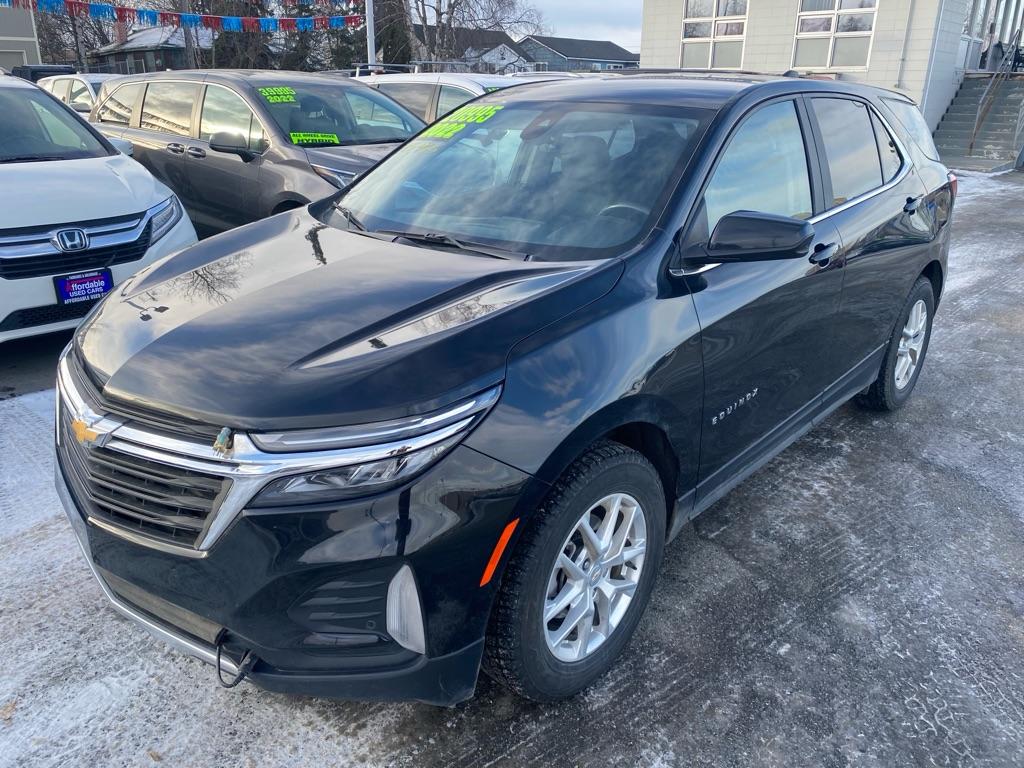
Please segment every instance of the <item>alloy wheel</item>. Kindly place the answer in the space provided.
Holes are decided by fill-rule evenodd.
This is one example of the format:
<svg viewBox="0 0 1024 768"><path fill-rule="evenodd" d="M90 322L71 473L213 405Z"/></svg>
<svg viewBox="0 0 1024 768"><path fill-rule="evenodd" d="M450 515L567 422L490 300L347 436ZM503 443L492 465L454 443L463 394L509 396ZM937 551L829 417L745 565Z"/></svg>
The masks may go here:
<svg viewBox="0 0 1024 768"><path fill-rule="evenodd" d="M625 615L636 591L644 564L647 546L647 527L645 514L638 501L630 495L618 493L606 496L590 507L580 518L563 544L549 577L543 617L545 639L549 650L562 662L579 662L594 653L613 633Z"/></svg>
<svg viewBox="0 0 1024 768"><path fill-rule="evenodd" d="M926 338L928 323L928 313L927 306L924 300L919 299L912 307L900 338L895 369L895 384L898 390L904 389L912 379L918 366Z"/></svg>

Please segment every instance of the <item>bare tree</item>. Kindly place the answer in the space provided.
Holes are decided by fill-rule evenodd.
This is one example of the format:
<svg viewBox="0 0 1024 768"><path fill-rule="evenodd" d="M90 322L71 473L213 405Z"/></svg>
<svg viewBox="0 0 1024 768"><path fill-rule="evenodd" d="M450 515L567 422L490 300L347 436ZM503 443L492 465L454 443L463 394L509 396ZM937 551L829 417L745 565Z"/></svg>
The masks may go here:
<svg viewBox="0 0 1024 768"><path fill-rule="evenodd" d="M428 60L439 60L456 58L465 53L459 49L456 29L466 29L504 31L514 36L539 32L543 27L543 18L541 12L527 0L411 0L413 19L423 27L423 44Z"/></svg>

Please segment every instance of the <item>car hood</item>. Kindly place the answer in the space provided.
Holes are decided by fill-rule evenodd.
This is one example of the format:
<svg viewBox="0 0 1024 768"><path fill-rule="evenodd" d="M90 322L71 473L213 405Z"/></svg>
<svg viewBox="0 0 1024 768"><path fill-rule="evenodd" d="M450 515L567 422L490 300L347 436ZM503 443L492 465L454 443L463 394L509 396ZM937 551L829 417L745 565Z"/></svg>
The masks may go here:
<svg viewBox="0 0 1024 768"><path fill-rule="evenodd" d="M318 148L310 148L305 150L310 163L325 166L333 169L349 171L359 174L399 148L403 144L395 142L347 146Z"/></svg>
<svg viewBox="0 0 1024 768"><path fill-rule="evenodd" d="M431 411L502 381L508 352L520 340L609 291L621 272L621 263L538 263L504 260L383 241L325 225L303 208L216 236L146 269L104 300L76 334L76 352L107 397L203 423L242 429L283 429L363 423Z"/></svg>
<svg viewBox="0 0 1024 768"><path fill-rule="evenodd" d="M170 196L172 192L157 180L141 165L124 154L103 157L45 162L13 163L0 165L0 229L80 222L142 212Z"/></svg>

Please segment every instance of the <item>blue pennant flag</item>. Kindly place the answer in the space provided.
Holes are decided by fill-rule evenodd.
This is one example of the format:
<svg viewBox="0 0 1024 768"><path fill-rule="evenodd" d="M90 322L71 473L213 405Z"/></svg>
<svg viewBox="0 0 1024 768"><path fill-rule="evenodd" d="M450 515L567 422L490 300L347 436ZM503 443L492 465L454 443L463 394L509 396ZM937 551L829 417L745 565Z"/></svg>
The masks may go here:
<svg viewBox="0 0 1024 768"><path fill-rule="evenodd" d="M146 9L136 9L136 19L139 24L146 26L156 26L158 23L158 11Z"/></svg>
<svg viewBox="0 0 1024 768"><path fill-rule="evenodd" d="M113 5L97 3L89 3L89 14L90 18L115 20L116 16Z"/></svg>
<svg viewBox="0 0 1024 768"><path fill-rule="evenodd" d="M314 27L314 22L312 17L300 17L296 19L296 27L297 31L312 31Z"/></svg>
<svg viewBox="0 0 1024 768"><path fill-rule="evenodd" d="M63 0L37 0L37 8L39 12L62 14L65 12L65 8Z"/></svg>
<svg viewBox="0 0 1024 768"><path fill-rule="evenodd" d="M346 28L346 16L332 16L329 20L329 29L342 29Z"/></svg>
<svg viewBox="0 0 1024 768"><path fill-rule="evenodd" d="M200 14L180 13L180 22L183 27L195 28L201 26L201 18Z"/></svg>
<svg viewBox="0 0 1024 768"><path fill-rule="evenodd" d="M277 18L272 18L264 17L259 19L261 31L264 32L274 32L278 31L278 22Z"/></svg>
<svg viewBox="0 0 1024 768"><path fill-rule="evenodd" d="M224 31L237 32L242 32L242 24L241 17L231 16L225 16L222 20L222 28Z"/></svg>

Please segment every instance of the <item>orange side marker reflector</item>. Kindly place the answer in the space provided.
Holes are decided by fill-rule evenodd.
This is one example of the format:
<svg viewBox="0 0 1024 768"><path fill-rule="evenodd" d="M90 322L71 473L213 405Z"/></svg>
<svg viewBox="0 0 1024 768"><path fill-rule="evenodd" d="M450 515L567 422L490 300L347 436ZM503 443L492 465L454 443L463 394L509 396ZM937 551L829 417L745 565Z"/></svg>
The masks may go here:
<svg viewBox="0 0 1024 768"><path fill-rule="evenodd" d="M507 524L497 542L485 569L482 576L479 586L482 587L489 583L509 541L519 521L518 518Z"/></svg>

